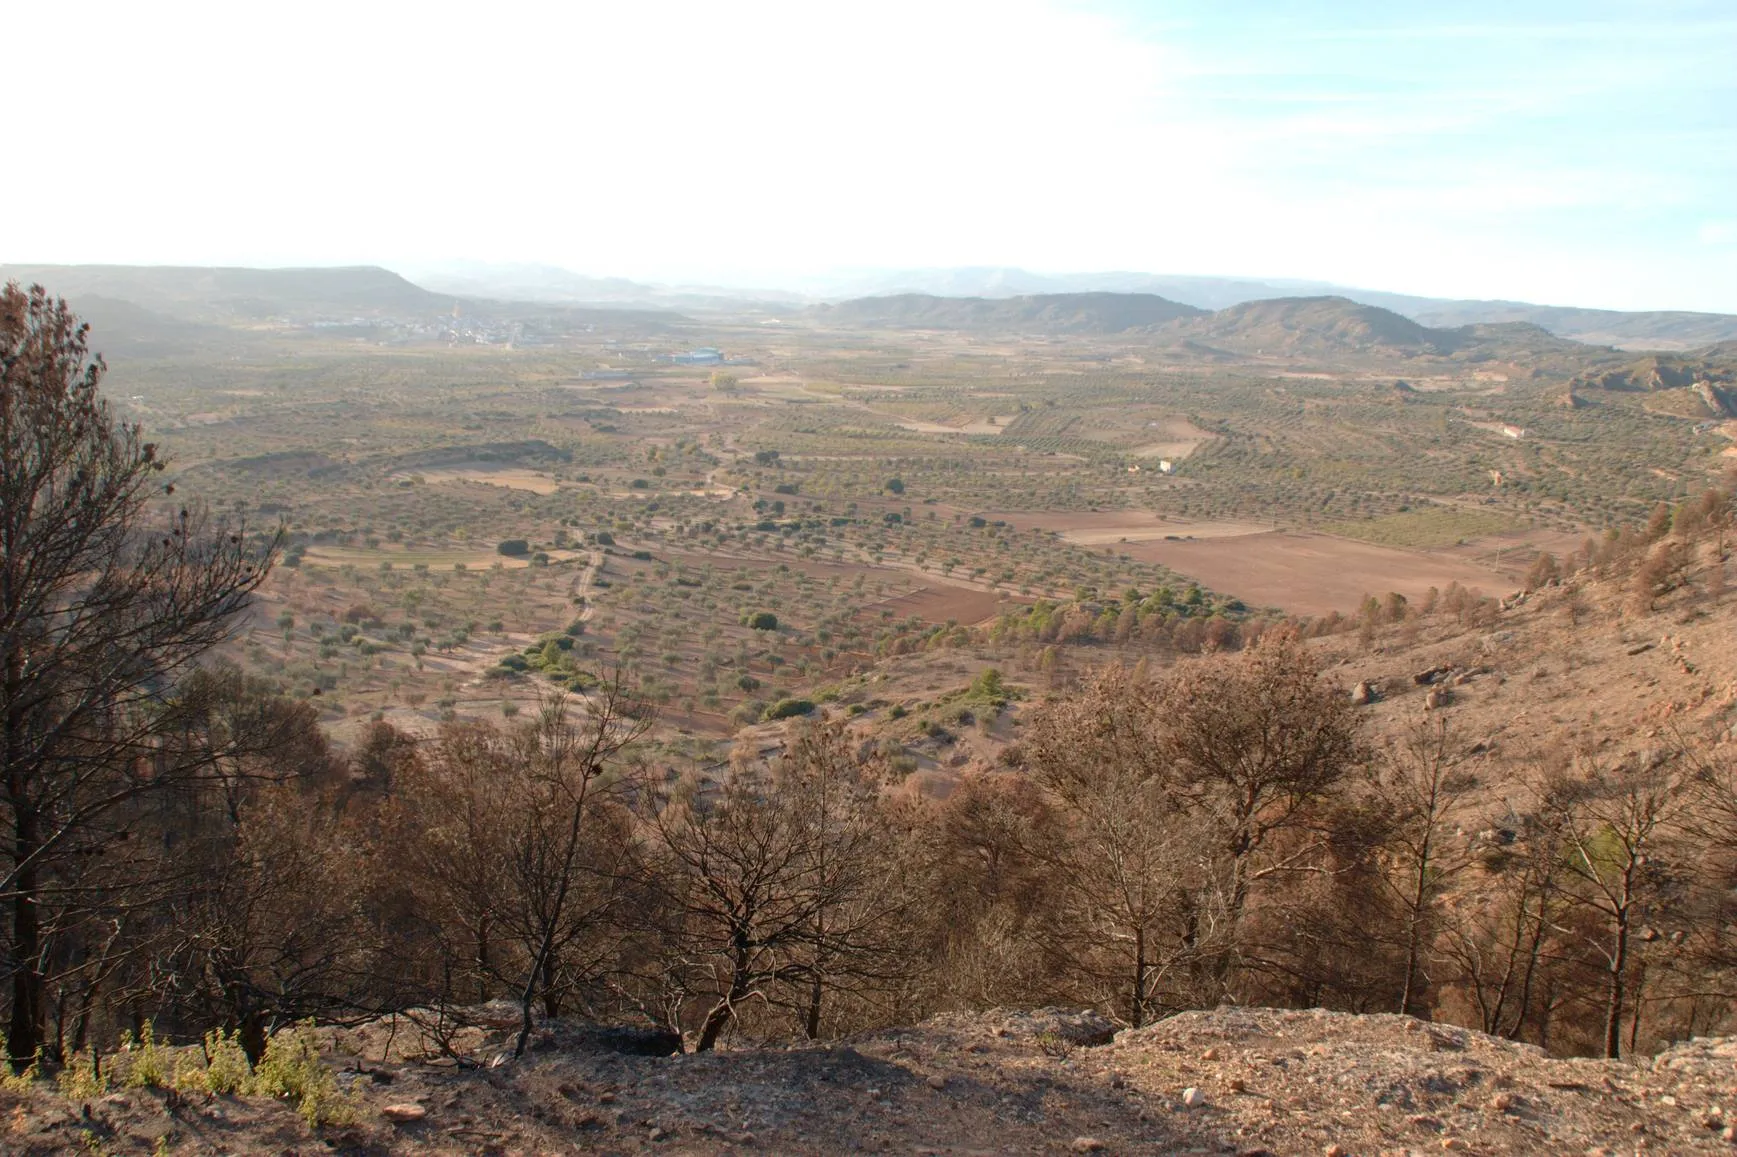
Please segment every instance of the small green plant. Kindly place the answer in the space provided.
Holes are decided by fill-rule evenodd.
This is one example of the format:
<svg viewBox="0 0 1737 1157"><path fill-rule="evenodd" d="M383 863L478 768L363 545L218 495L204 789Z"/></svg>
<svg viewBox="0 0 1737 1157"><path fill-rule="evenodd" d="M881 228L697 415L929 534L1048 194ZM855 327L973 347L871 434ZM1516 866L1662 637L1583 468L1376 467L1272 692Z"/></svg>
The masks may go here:
<svg viewBox="0 0 1737 1157"><path fill-rule="evenodd" d="M73 1054L68 1063L56 1076L56 1082L61 1094L70 1100L83 1101L102 1096L109 1091L109 1075L101 1066L100 1059L94 1051L86 1049Z"/></svg>
<svg viewBox="0 0 1737 1157"><path fill-rule="evenodd" d="M131 1088L161 1088L170 1084L173 1070L173 1051L155 1041L153 1023L146 1021L136 1039L131 1032L122 1033L121 1049L127 1056L125 1086Z"/></svg>
<svg viewBox="0 0 1737 1157"><path fill-rule="evenodd" d="M218 1029L205 1034L200 1050L186 1049L177 1054L172 1085L178 1091L184 1093L235 1094L247 1092L252 1078L252 1072L239 1039L239 1031Z"/></svg>
<svg viewBox="0 0 1737 1157"><path fill-rule="evenodd" d="M311 1018L273 1036L260 1062L254 1071L249 1091L257 1095L277 1097L294 1101L309 1126L344 1124L354 1119L355 1107L337 1088L331 1072L321 1061L314 1022Z"/></svg>
<svg viewBox="0 0 1737 1157"><path fill-rule="evenodd" d="M226 1033L221 1028L206 1034L203 1041L206 1064L204 1078L206 1091L217 1094L233 1094L244 1090L252 1075L251 1067L240 1041L238 1029Z"/></svg>

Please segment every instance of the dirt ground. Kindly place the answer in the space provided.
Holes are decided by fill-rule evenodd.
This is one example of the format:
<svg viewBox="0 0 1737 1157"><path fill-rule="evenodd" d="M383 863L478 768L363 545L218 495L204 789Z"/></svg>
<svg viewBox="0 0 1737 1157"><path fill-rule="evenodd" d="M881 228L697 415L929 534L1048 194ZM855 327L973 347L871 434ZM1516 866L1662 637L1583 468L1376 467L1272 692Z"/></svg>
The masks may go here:
<svg viewBox="0 0 1737 1157"><path fill-rule="evenodd" d="M941 623L952 621L966 625L974 625L994 618L1006 600L986 591L937 584L919 588L906 594L866 605L862 613L877 616L884 610L892 610L895 618L905 618L914 615L926 622Z"/></svg>
<svg viewBox="0 0 1737 1157"><path fill-rule="evenodd" d="M1552 1060L1533 1047L1400 1016L1223 1008L1119 1032L1095 1014L1052 1010L958 1014L825 1045L680 1054L656 1034L552 1022L538 1027L530 1053L515 1061L505 1025L467 1032L459 1041L466 1063L404 1048L412 1034L397 1030L391 1056L382 1058L379 1030L336 1034L338 1079L353 1121L311 1130L281 1101L135 1089L73 1104L44 1086L26 1095L0 1091L0 1147L15 1157L94 1153L263 1156L283 1154L832 1153L1007 1154L1237 1154L1241 1157L1370 1157L1452 1151L1478 1154L1730 1153L1737 1131L1729 1123L1737 1041L1695 1041L1643 1062Z"/></svg>
<svg viewBox="0 0 1737 1157"><path fill-rule="evenodd" d="M1199 521L1167 516L1145 510L1115 510L1111 511L1049 511L987 512L982 517L1006 522L1017 529L1056 532L1068 541L1084 545L1113 545L1125 539L1130 542L1177 537L1210 538L1246 536L1274 529L1270 525L1245 521Z"/></svg>
<svg viewBox="0 0 1737 1157"><path fill-rule="evenodd" d="M1452 581L1493 594L1506 594L1516 585L1513 577L1450 555L1385 547L1322 534L1269 531L1263 533L1182 541L1156 540L1132 542L1119 549L1136 558L1160 563L1215 590L1233 595L1254 606L1276 606L1290 613L1310 615L1353 611L1364 596L1396 591L1415 601L1432 586L1444 590Z"/></svg>

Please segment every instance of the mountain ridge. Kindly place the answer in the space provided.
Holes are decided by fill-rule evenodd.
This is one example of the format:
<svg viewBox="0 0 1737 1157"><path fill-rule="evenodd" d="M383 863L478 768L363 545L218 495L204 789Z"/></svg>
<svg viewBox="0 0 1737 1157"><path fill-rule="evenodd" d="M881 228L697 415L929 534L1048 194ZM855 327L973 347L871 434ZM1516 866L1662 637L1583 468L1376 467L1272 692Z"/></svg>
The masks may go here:
<svg viewBox="0 0 1737 1157"><path fill-rule="evenodd" d="M1688 349L1737 339L1737 314L1676 310L1625 311L1539 304L1502 299L1452 299L1367 289L1314 280L1167 275L1127 271L1045 274L1005 265L858 271L792 278L779 288L664 285L614 278L593 278L551 266L498 265L470 262L412 275L413 280L465 294L573 303L662 305L673 308L773 310L811 304L836 304L855 299L916 294L937 297L998 299L1092 292L1151 294L1203 310L1216 310L1250 301L1306 295L1330 295L1389 310L1434 328L1519 321L1535 324L1557 336L1593 344L1638 349Z"/></svg>

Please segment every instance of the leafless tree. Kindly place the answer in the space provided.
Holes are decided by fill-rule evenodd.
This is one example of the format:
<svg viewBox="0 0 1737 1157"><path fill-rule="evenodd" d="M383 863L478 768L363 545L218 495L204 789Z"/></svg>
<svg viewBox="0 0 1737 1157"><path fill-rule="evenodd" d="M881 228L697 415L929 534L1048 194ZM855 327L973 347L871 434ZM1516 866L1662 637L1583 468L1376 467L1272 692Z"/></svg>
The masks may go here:
<svg viewBox="0 0 1737 1157"><path fill-rule="evenodd" d="M1364 757L1347 693L1322 678L1313 659L1290 633L1271 632L1240 654L1215 656L1171 669L1154 686L1153 709L1163 721L1153 756L1168 763L1180 794L1195 813L1198 838L1222 864L1223 950L1210 969L1218 985L1228 984L1242 946L1241 926L1254 884L1319 870L1328 841L1317 806L1331 796Z"/></svg>
<svg viewBox="0 0 1737 1157"><path fill-rule="evenodd" d="M1638 1015L1643 979L1635 971L1637 947L1669 926L1674 883L1668 854L1673 827L1686 791L1674 769L1641 764L1612 770L1595 769L1573 786L1555 792L1564 834L1564 867L1575 903L1595 917L1584 936L1597 955L1604 974L1602 1049L1608 1058L1621 1056L1624 1015Z"/></svg>
<svg viewBox="0 0 1737 1157"><path fill-rule="evenodd" d="M723 783L712 788L693 780L683 782L653 814L676 911L675 945L703 1003L694 1047L708 1051L750 1001L798 1007L804 1033L819 1034L826 991L897 981L896 931L911 900L895 876L901 860L893 851L893 835L880 811L873 777L850 752L842 723L821 723L799 732L781 759L768 769L739 760Z"/></svg>
<svg viewBox="0 0 1737 1157"><path fill-rule="evenodd" d="M1076 971L1101 974L1115 993L1112 1003L1132 1026L1144 1025L1155 1010L1158 990L1178 964L1195 958L1202 945L1213 940L1202 926L1211 922L1193 862L1209 851L1198 842L1193 816L1160 752L1158 716L1150 682L1120 667L1104 669L1066 700L1054 702L1035 712L1025 742L1027 765L1054 802L1064 827L1056 839L1037 845L1037 854L1051 869L1056 901L1051 930L1069 943L1064 949Z"/></svg>
<svg viewBox="0 0 1737 1157"><path fill-rule="evenodd" d="M1387 828L1382 850L1385 870L1378 877L1399 909L1405 972L1397 1010L1406 1014L1428 1017L1426 961L1434 936L1441 901L1460 874L1473 862L1468 841L1451 842L1454 832L1453 817L1477 780L1461 768L1463 754L1455 748L1447 721L1438 719L1416 723L1386 750L1376 798L1385 813Z"/></svg>

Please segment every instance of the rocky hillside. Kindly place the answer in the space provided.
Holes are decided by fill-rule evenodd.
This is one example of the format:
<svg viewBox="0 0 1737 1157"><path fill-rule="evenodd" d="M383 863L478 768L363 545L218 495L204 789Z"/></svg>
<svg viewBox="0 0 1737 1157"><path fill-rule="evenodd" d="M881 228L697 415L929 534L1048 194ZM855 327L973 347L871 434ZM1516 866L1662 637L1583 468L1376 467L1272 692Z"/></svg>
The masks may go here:
<svg viewBox="0 0 1737 1157"><path fill-rule="evenodd" d="M510 1009L493 1008L444 1055L403 1020L328 1033L345 1121L310 1128L285 1101L138 1088L71 1100L45 1089L0 1094L7 1153L22 1157L56 1154L511 1153L1043 1153L1310 1155L1317 1157L1459 1151L1473 1154L1730 1153L1737 1134L1737 1041L1696 1040L1642 1063L1550 1059L1533 1047L1397 1016L1230 1008L1187 1014L1119 1034L1093 1014L1055 1011L952 1015L831 1045L670 1055L655 1034L600 1030L562 1021L541 1025L525 1058L510 1059Z"/></svg>

